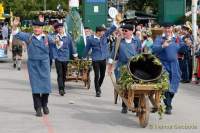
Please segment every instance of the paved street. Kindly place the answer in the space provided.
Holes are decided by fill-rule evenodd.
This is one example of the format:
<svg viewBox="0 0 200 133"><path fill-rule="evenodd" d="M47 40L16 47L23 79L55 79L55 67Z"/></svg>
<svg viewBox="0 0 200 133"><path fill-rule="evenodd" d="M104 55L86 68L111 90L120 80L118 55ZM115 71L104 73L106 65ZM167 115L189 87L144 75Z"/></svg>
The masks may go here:
<svg viewBox="0 0 200 133"><path fill-rule="evenodd" d="M91 90L83 89L83 83L67 82L66 93L64 97L59 96L58 93L56 81L56 75L55 68L52 69L52 80L53 92L50 97L49 102L50 114L41 118L35 117L35 113L33 109L31 92L26 65L24 63L21 71L14 70L11 63L7 62L8 63L0 63L0 133L123 133L162 133L166 132L175 133L200 133L200 117L199 113L200 107L200 86L189 84L181 84L179 93L175 97L173 104L173 114L169 116L165 115L163 119L159 120L158 113L150 114L149 126L145 128L140 128L138 119L132 111L125 115L120 113L121 107L121 100L119 99L117 105L113 104L113 89L111 81L107 75L102 88L103 94L101 98L96 98L95 96L93 80L93 72L91 73L92 81Z"/></svg>

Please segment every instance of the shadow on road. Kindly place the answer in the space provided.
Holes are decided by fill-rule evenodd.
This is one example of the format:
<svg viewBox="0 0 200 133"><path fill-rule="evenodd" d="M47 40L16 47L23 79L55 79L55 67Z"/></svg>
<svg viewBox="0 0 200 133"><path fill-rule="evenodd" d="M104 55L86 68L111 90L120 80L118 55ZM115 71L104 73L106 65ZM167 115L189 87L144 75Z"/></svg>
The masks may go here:
<svg viewBox="0 0 200 133"><path fill-rule="evenodd" d="M69 108L73 110L77 110L75 112L79 111L77 112L79 113L75 113L71 116L72 118L93 123L105 125L118 126L125 126L131 128L140 128L138 119L135 115L135 114L131 112L127 114L121 114L119 110L110 109L106 108L102 108L100 104L97 108L97 106L84 105L70 104L65 105L59 104L53 104L51 105L63 108Z"/></svg>
<svg viewBox="0 0 200 133"><path fill-rule="evenodd" d="M31 111L26 111L18 109L17 109L16 105L15 108L7 107L9 106L4 106L0 105L0 110L1 108L0 112L11 113L13 115L17 114L30 115L28 116L33 115L35 114Z"/></svg>
<svg viewBox="0 0 200 133"><path fill-rule="evenodd" d="M26 86L29 85L29 81L27 80L23 80L13 79L9 78L11 79L7 78L2 78L1 81L2 83L2 81L7 82L18 85L22 85Z"/></svg>

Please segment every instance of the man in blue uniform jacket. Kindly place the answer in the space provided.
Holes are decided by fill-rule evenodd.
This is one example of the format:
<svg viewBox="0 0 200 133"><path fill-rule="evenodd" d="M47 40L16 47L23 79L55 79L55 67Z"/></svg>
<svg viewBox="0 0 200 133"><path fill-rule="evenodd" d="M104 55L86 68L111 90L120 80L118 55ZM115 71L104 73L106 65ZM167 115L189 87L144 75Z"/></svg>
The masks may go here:
<svg viewBox="0 0 200 133"><path fill-rule="evenodd" d="M172 106L172 100L174 96L174 95L177 91L179 86L179 82L181 78L180 75L180 69L177 57L178 50L180 49L181 45L178 40L173 34L171 24L167 23L163 24L164 28L162 36L158 36L155 40L153 45L152 46L152 52L159 58L163 65L165 70L169 73L169 81L170 85L169 90L165 92L165 97L164 102L166 106L166 114L171 114Z"/></svg>
<svg viewBox="0 0 200 133"><path fill-rule="evenodd" d="M108 62L109 63L108 70L108 74L110 75L112 71L113 64L113 60L115 60L116 58L114 57L117 57L117 60L114 71L115 77L117 82L119 80L120 76L120 67L124 65L127 65L129 59L134 56L140 53L141 51L141 41L137 37L133 35L134 31L134 27L133 25L128 23L128 24L123 25L121 26L122 30L123 37L119 45L118 50L117 47L113 48L111 55L111 57ZM127 107L123 101L122 102L122 113L127 113ZM137 107L139 99L137 98L135 99L134 100L134 106Z"/></svg>
<svg viewBox="0 0 200 133"><path fill-rule="evenodd" d="M49 53L49 44L51 39L45 35L44 36L42 26L46 23L38 21L33 22L33 33L30 33L20 32L18 26L20 22L19 19L15 19L12 26L13 33L12 34L17 38L25 42L26 42L27 46L28 59L27 63L29 76L30 84L31 85L33 98L34 106L36 112L36 116L41 117L42 113L41 109L43 109L43 113L47 115L48 113L49 115L49 110L47 106L48 102L49 93L51 92L50 70Z"/></svg>
<svg viewBox="0 0 200 133"><path fill-rule="evenodd" d="M96 93L96 97L100 97L101 95L101 88L100 88L103 82L105 76L106 66L106 61L108 58L110 53L109 52L109 47L107 43L107 37L113 33L115 31L116 27L114 24L109 30L107 30L103 27L96 27L96 31L95 34L88 37L87 38L86 43L86 47L84 51L83 58L87 58L86 57L91 48L92 50L91 55L93 68L94 72L94 80Z"/></svg>
<svg viewBox="0 0 200 133"><path fill-rule="evenodd" d="M65 32L63 25L63 23L57 23L55 26L55 28L57 32L54 36L55 42L57 44L51 45L54 47L52 48L53 54L53 58L55 59L55 63L57 74L57 81L59 90L59 94L62 96L64 96L65 92L65 82L66 78L67 66L68 62L72 56L73 54L73 57L77 57L78 55L74 46L73 47L73 42L71 36Z"/></svg>

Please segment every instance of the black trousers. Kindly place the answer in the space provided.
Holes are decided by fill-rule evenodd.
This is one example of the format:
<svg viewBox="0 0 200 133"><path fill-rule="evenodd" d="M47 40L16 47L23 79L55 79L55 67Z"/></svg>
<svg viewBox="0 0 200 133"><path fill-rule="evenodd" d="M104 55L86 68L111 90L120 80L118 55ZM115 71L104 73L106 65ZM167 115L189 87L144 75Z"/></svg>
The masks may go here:
<svg viewBox="0 0 200 133"><path fill-rule="evenodd" d="M23 50L23 49L22 45L12 45L12 55L13 59L16 59L17 54L18 56L22 56Z"/></svg>
<svg viewBox="0 0 200 133"><path fill-rule="evenodd" d="M59 90L63 89L64 91L65 86L66 74L67 70L67 66L68 62L66 61L61 61L55 60L55 63L57 75L57 81Z"/></svg>
<svg viewBox="0 0 200 133"><path fill-rule="evenodd" d="M166 106L166 108L172 108L172 103L171 105L172 101L173 97L174 97L174 93L168 91L164 93L165 97L165 99L163 100Z"/></svg>
<svg viewBox="0 0 200 133"><path fill-rule="evenodd" d="M94 61L92 62L94 73L94 78L95 88L96 92L101 91L100 88L103 82L105 76L106 66L106 60L101 60L99 61Z"/></svg>
<svg viewBox="0 0 200 133"><path fill-rule="evenodd" d="M37 108L46 107L47 107L49 94L48 93L46 94L41 94L37 93L39 94L32 94L33 98L33 100L35 111Z"/></svg>
<svg viewBox="0 0 200 133"><path fill-rule="evenodd" d="M134 102L133 100L134 104L134 106L136 109L139 105L139 97L134 98ZM122 106L123 108L127 108L126 104L122 101Z"/></svg>
<svg viewBox="0 0 200 133"><path fill-rule="evenodd" d="M51 70L53 62L53 61L50 57L50 70Z"/></svg>

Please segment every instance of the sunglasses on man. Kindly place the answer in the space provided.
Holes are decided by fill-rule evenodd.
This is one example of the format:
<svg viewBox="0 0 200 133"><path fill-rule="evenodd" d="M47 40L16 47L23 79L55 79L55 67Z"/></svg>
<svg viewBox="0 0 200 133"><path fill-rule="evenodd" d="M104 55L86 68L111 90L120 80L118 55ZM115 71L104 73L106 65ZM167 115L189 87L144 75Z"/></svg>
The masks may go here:
<svg viewBox="0 0 200 133"><path fill-rule="evenodd" d="M121 30L124 32L128 32L128 30L126 29Z"/></svg>

